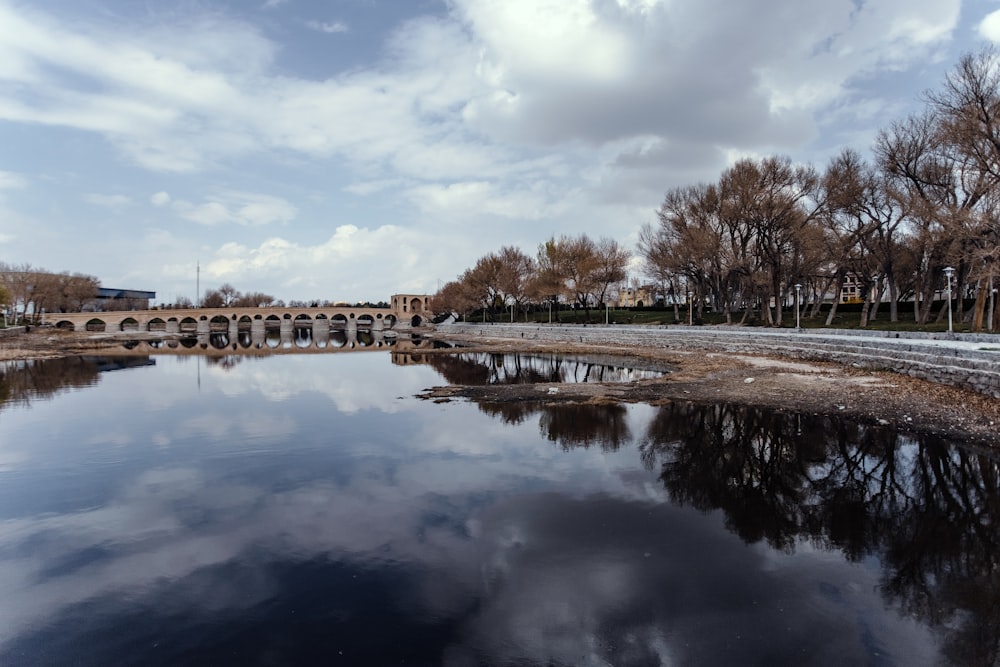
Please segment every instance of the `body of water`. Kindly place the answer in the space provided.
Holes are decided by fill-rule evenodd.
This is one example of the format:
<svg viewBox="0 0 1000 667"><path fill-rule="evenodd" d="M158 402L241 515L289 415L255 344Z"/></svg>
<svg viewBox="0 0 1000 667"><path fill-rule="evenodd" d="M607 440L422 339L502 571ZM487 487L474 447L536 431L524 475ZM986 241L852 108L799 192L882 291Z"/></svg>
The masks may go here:
<svg viewBox="0 0 1000 667"><path fill-rule="evenodd" d="M0 379L0 665L340 664L345 665L993 665L1000 645L1000 585L996 523L1000 510L1000 471L996 455L821 416L677 402L663 405L431 402L413 398L423 389L450 381L496 383L639 379L655 372L572 359L469 354L454 357L368 351L260 356L124 356L9 363Z"/></svg>

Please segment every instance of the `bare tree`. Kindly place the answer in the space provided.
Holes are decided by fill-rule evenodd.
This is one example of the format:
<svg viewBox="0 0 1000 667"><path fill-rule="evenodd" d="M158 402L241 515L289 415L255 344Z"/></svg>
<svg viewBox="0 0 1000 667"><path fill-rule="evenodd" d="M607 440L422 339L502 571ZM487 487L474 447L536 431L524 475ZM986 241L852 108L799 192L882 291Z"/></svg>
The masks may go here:
<svg viewBox="0 0 1000 667"><path fill-rule="evenodd" d="M994 198L990 196L1000 185L1000 54L995 47L988 47L978 52L963 56L954 70L947 75L941 89L927 94L929 105L936 118L942 146L946 148L952 169L953 191L959 193L950 199L948 214L949 232L959 264L958 282L960 286L970 279L975 281L977 295L972 329L981 330L986 302L986 294L993 282L995 267L988 259L1000 241L995 214ZM959 298L958 310L961 317L962 302Z"/></svg>
<svg viewBox="0 0 1000 667"><path fill-rule="evenodd" d="M460 279L446 283L437 293L432 300L434 312L439 315L454 314L464 319L468 319L468 313L480 305L478 300L469 285Z"/></svg>
<svg viewBox="0 0 1000 667"><path fill-rule="evenodd" d="M799 269L796 263L796 255L800 252L803 234L809 224L813 222L822 209L822 202L816 200L818 177L813 167L793 164L789 158L772 156L756 161L747 159L741 160L723 173L720 183L723 214L726 218L742 220L748 227L754 261L754 285L758 291L761 306L769 323L780 327L784 295ZM767 304L774 303L773 315Z"/></svg>
<svg viewBox="0 0 1000 667"><path fill-rule="evenodd" d="M530 289L537 270L535 260L516 247L510 246L504 246L496 255L499 270L498 281L498 291L504 303L509 304L521 312L530 296Z"/></svg>
<svg viewBox="0 0 1000 667"><path fill-rule="evenodd" d="M598 304L605 304L608 292L612 286L624 282L627 277L627 267L631 257L630 253L616 241L610 238L602 237L596 244L597 265L594 277L595 290L594 295Z"/></svg>

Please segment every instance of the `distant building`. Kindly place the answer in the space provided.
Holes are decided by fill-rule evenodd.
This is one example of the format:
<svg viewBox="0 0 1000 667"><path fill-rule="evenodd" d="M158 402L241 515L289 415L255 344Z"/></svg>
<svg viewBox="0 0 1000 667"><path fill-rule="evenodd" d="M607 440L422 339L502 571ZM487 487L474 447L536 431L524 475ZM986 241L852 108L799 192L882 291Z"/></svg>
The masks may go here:
<svg viewBox="0 0 1000 667"><path fill-rule="evenodd" d="M655 300L650 292L645 287L621 287L616 295L613 295L609 300L612 307L618 308L643 307L655 305Z"/></svg>
<svg viewBox="0 0 1000 667"><path fill-rule="evenodd" d="M843 304L863 303L866 298L864 282L855 273L848 273L845 277L842 286L840 301ZM875 294L875 288L873 284L870 289L870 293L867 298L873 298Z"/></svg>
<svg viewBox="0 0 1000 667"><path fill-rule="evenodd" d="M100 287L97 291L94 301L93 310L100 311L143 310L149 309L151 301L156 298L156 293L151 291L106 288Z"/></svg>

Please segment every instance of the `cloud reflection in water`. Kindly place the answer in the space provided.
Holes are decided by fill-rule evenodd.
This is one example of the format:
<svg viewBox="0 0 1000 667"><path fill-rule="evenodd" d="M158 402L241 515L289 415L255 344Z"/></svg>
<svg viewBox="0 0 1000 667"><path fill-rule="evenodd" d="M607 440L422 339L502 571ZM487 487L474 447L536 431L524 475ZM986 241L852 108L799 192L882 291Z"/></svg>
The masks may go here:
<svg viewBox="0 0 1000 667"><path fill-rule="evenodd" d="M282 357L241 365L185 394L173 386L170 409L148 407L160 383L191 382L177 361L160 359L150 375L123 373L88 390L106 410L67 413L76 403L62 399L4 410L7 432L22 443L42 420L73 420L73 429L51 429L32 436L39 441L6 476L2 499L11 499L0 523L0 662L56 663L72 657L85 663L128 662L331 662L332 655L367 664L539 664L596 665L778 663L939 663L939 638L921 620L890 609L893 562L878 539L839 529L836 490L846 487L851 467L835 457L838 449L858 452L869 475L877 473L896 436L825 423L690 406L614 406L614 417L572 406L530 406L517 420L496 419L467 403L441 405L404 398L434 381L425 367L391 367L384 358L363 354L356 359ZM97 444L111 414L133 434L112 465L93 465ZM364 398L334 411L329 384L339 382ZM170 446L151 445L142 433L169 434ZM294 391L275 393L262 386L269 377ZM917 490L908 482L896 485L911 503ZM871 522L884 514L865 508L857 519ZM966 538L966 555L981 554Z"/></svg>

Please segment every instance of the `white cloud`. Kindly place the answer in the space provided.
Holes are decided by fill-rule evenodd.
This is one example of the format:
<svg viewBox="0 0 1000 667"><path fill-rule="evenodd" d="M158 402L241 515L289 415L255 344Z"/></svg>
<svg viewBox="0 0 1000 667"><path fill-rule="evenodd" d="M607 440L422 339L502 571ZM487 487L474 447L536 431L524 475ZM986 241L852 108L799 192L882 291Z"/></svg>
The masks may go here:
<svg viewBox="0 0 1000 667"><path fill-rule="evenodd" d="M198 204L183 200L173 200L172 209L185 219L205 225L215 225L229 223L250 226L273 224L286 224L295 218L298 212L296 207L283 198L255 193L232 191L223 191L217 194L206 196L206 203Z"/></svg>
<svg viewBox="0 0 1000 667"><path fill-rule="evenodd" d="M150 196L150 201L153 205L158 207L162 207L170 203L171 199L170 195L164 191L160 191Z"/></svg>
<svg viewBox="0 0 1000 667"><path fill-rule="evenodd" d="M0 190L7 189L21 189L26 187L28 182L24 176L20 174L12 172L0 170Z"/></svg>
<svg viewBox="0 0 1000 667"><path fill-rule="evenodd" d="M266 0L263 6L264 9L272 9L288 3L290 0Z"/></svg>
<svg viewBox="0 0 1000 667"><path fill-rule="evenodd" d="M113 209L120 209L130 204L132 200L127 196L118 194L110 195L90 193L84 196L84 200L95 205Z"/></svg>
<svg viewBox="0 0 1000 667"><path fill-rule="evenodd" d="M329 34L345 33L349 29L347 24L341 21L325 22L310 20L306 24L310 29Z"/></svg>
<svg viewBox="0 0 1000 667"><path fill-rule="evenodd" d="M990 41L996 43L1000 43L1000 10L996 10L988 14L980 23L978 27L978 31L981 36Z"/></svg>
<svg viewBox="0 0 1000 667"><path fill-rule="evenodd" d="M528 187L502 190L492 183L483 181L453 183L445 185L422 185L410 189L407 194L423 210L435 216L443 216L456 221L466 221L472 217L485 215L520 220L535 220L554 217L568 209L567 201L581 193L553 192L556 188L550 183L538 182Z"/></svg>

